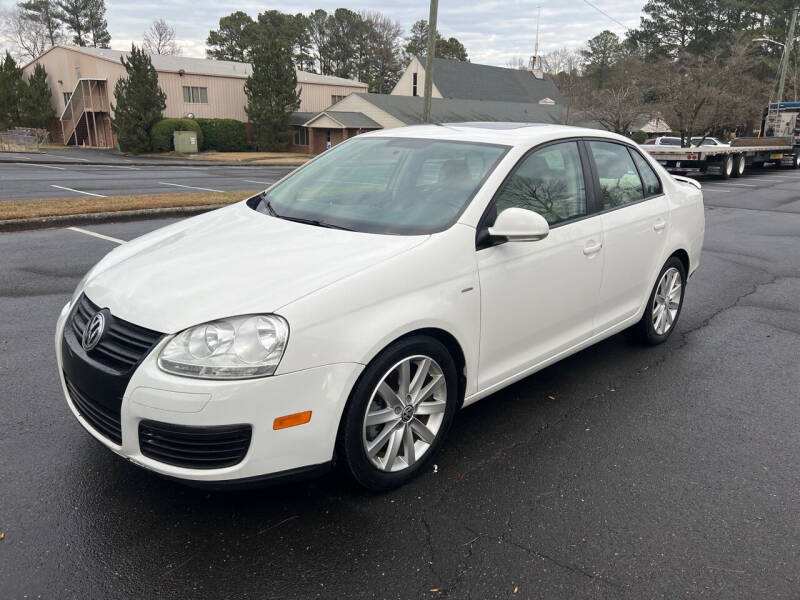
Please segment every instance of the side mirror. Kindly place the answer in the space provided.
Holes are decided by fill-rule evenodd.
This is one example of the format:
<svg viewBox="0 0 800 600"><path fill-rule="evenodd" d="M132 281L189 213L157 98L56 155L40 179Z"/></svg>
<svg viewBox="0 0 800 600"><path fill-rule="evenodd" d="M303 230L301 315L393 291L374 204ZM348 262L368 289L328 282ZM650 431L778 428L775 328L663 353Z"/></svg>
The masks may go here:
<svg viewBox="0 0 800 600"><path fill-rule="evenodd" d="M510 241L537 241L545 238L549 233L549 225L544 217L533 211L517 207L512 207L504 210L497 217L493 226L488 228L489 235L494 238L504 238Z"/></svg>

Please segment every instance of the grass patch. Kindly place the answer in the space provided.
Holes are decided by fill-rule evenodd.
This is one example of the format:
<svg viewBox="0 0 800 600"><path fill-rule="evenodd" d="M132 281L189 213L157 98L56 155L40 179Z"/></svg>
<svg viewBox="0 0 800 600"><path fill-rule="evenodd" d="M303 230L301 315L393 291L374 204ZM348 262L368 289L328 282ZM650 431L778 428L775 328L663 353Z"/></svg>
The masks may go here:
<svg viewBox="0 0 800 600"><path fill-rule="evenodd" d="M137 195L111 196L106 198L86 197L53 198L30 200L0 201L0 220L6 220L105 212L118 212L147 209L230 204L248 198L261 190L237 190L228 192L212 193L151 194Z"/></svg>

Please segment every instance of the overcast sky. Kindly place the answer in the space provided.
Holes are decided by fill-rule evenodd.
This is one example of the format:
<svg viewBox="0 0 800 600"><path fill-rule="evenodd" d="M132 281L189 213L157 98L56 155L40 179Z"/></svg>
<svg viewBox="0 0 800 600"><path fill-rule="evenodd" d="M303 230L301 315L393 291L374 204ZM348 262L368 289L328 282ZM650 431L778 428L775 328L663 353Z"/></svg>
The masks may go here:
<svg viewBox="0 0 800 600"><path fill-rule="evenodd" d="M532 55L535 36L537 6L541 6L540 51L544 52L561 47L578 47L605 28L623 36L626 29L587 4L585 0L440 0L438 22L441 33L447 37L455 36L466 46L470 59L474 62L504 66L515 56L526 57ZM205 41L209 30L217 28L219 18L237 10L244 10L254 17L260 12L272 8L291 13L307 13L319 7L329 11L343 6L352 10L370 9L379 11L400 22L407 32L415 20L428 18L429 0L315 1L285 0L279 3L259 2L248 0L226 1L196 0L106 0L109 28L112 38L111 46L116 49L128 49L132 41L141 42L143 32L154 18L165 18L174 28L186 56L205 57ZM644 0L588 0L594 5L628 27L637 27ZM12 0L0 0L0 6L12 7Z"/></svg>

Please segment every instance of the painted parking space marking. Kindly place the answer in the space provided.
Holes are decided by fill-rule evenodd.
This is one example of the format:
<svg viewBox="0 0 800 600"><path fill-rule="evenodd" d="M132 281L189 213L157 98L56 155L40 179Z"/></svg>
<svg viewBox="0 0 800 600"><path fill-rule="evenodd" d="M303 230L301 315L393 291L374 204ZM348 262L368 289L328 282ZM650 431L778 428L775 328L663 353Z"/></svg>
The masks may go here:
<svg viewBox="0 0 800 600"><path fill-rule="evenodd" d="M51 183L51 187L65 190L77 193L91 196L105 198L109 196L93 193L79 190L63 186L56 185Z"/></svg>
<svg viewBox="0 0 800 600"><path fill-rule="evenodd" d="M125 243L125 240L123 240L91 231L82 228L76 227L67 227L66 229L101 239L119 244Z"/></svg>
<svg viewBox="0 0 800 600"><path fill-rule="evenodd" d="M727 186L746 187L755 188L760 186L753 184L745 184L731 183L728 183L724 184L720 184Z"/></svg>
<svg viewBox="0 0 800 600"><path fill-rule="evenodd" d="M734 191L732 190L726 190L717 188L703 187L702 190L704 192L710 192L727 193L731 193Z"/></svg>
<svg viewBox="0 0 800 600"><path fill-rule="evenodd" d="M258 184L265 185L270 185L268 182L252 180L241 180L245 182Z"/></svg>
<svg viewBox="0 0 800 600"><path fill-rule="evenodd" d="M62 170L66 170L66 168L64 167L55 166L51 165L46 165L35 163L15 163L15 164L27 166L39 167L53 169Z"/></svg>
<svg viewBox="0 0 800 600"><path fill-rule="evenodd" d="M90 159L83 158L77 157L67 157L45 153L40 153L43 154L47 156L52 156L59 159L59 160L66 161L70 161L74 160L86 162L91 162Z"/></svg>
<svg viewBox="0 0 800 600"><path fill-rule="evenodd" d="M184 188L205 191L215 192L220 193L224 191L220 190L185 185L166 182L158 182L159 184Z"/></svg>

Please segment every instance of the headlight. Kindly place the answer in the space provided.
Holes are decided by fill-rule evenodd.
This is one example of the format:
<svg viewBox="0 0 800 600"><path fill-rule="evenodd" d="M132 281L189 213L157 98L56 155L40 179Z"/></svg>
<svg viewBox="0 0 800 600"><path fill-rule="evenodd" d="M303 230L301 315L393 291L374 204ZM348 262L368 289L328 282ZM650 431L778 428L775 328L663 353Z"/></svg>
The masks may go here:
<svg viewBox="0 0 800 600"><path fill-rule="evenodd" d="M191 377L211 379L242 379L273 375L279 364L288 340L289 329L286 320L276 315L250 315L214 321L190 328L176 335L162 350L159 356L158 365L162 370L173 374Z"/></svg>

